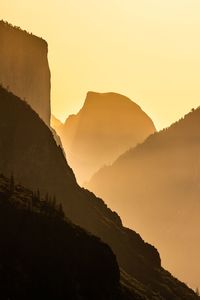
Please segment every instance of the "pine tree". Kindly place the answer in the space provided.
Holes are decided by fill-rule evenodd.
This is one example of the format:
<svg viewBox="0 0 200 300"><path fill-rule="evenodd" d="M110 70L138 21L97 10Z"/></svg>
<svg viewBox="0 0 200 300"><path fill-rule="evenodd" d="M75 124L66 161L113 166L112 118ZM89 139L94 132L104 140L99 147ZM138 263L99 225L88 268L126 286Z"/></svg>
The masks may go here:
<svg viewBox="0 0 200 300"><path fill-rule="evenodd" d="M37 200L40 201L40 193L39 188L36 193Z"/></svg>
<svg viewBox="0 0 200 300"><path fill-rule="evenodd" d="M55 211L56 208L56 198L54 194L52 202L52 206Z"/></svg>
<svg viewBox="0 0 200 300"><path fill-rule="evenodd" d="M14 178L13 174L11 174L9 186L9 191L11 195L14 193L15 185Z"/></svg>
<svg viewBox="0 0 200 300"><path fill-rule="evenodd" d="M65 215L64 212L62 204L60 202L58 209L59 216L62 218L64 218Z"/></svg>

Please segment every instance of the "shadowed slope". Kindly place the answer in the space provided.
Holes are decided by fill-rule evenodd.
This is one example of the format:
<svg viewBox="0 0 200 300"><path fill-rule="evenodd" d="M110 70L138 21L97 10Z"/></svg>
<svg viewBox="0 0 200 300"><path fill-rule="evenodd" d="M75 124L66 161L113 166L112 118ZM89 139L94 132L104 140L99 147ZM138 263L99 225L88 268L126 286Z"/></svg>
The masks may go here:
<svg viewBox="0 0 200 300"><path fill-rule="evenodd" d="M98 238L87 233L82 229L74 225L65 218L56 203L46 196L44 199L40 198L39 193L35 194L21 186L17 185L15 187L13 180L7 180L4 176L0 175L0 234L1 238L0 257L0 296L1 300L13 299L30 299L50 299L54 300L71 299L75 300L83 299L87 300L92 299L106 300L115 299L119 300L123 299L120 290L120 275L118 266L115 257L107 245L103 243Z"/></svg>
<svg viewBox="0 0 200 300"><path fill-rule="evenodd" d="M77 184L72 171L67 164L61 149L56 144L53 138L51 131L31 108L17 97L0 88L0 171L9 176L13 173L17 181L34 190L39 188L42 194L47 192L52 195L56 195L57 201L62 203L66 214L74 223L79 225L96 235L102 238L103 241L109 244L116 255L120 267L128 274L128 278L134 278L134 282L139 282L143 289L143 298L148 294L147 289L152 293L147 299L183 299L188 300L197 298L194 293L183 284L176 280L168 273L161 268L159 255L156 249L152 246L144 242L138 234L122 226L119 216L108 208L101 199L97 198L90 192L80 188Z"/></svg>
<svg viewBox="0 0 200 300"><path fill-rule="evenodd" d="M162 131L151 136L142 144L124 154L110 167L106 167L95 174L87 186L91 190L99 196L104 198L110 206L118 211L127 225L139 231L147 239L157 246L160 251L165 266L172 271L183 280L189 283L194 287L200 285L200 267L199 263L200 241L200 219L199 217L200 205L199 197L200 193L200 107L187 115L169 128Z"/></svg>

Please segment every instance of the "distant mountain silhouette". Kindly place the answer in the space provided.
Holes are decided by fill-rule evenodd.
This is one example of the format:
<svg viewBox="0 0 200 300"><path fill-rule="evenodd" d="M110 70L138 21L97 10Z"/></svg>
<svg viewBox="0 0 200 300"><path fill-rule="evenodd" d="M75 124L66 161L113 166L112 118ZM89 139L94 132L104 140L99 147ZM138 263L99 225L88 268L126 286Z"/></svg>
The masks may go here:
<svg viewBox="0 0 200 300"><path fill-rule="evenodd" d="M33 190L39 189L42 197L47 193L52 196L55 195L58 203L62 203L66 215L71 221L96 235L109 245L115 254L121 269L121 280L123 285L129 287L130 293L126 293L129 299L163 299L167 300L172 299L183 299L187 300L198 299L194 292L185 285L174 278L166 271L161 267L159 254L154 247L144 242L140 236L135 232L122 226L119 216L108 208L103 201L87 190L80 188L77 184L73 173L66 161L61 148L57 146L52 134L50 130L32 109L24 102L4 89L0 87L0 172L9 177L13 173L16 183L20 183ZM138 295L132 298L131 294Z"/></svg>
<svg viewBox="0 0 200 300"><path fill-rule="evenodd" d="M84 105L78 114L69 116L63 126L56 129L61 138L66 154L69 165L73 168L77 179L80 184L90 179L91 176L103 165L112 163L120 154L144 140L144 139L155 131L154 125L150 118L145 114L139 106L126 97L115 93L102 93L88 92Z"/></svg>
<svg viewBox="0 0 200 300"><path fill-rule="evenodd" d="M48 54L48 47L47 42L42 39L21 29L19 27L13 26L4 21L0 21L0 84L4 86L7 89L11 91L16 95L25 100L40 116L46 123L48 126L50 123L50 73L47 54Z"/></svg>
<svg viewBox="0 0 200 300"><path fill-rule="evenodd" d="M59 128L63 126L63 123L57 119L57 118L52 115L51 116L51 120L50 125L51 125L50 127L53 134L55 140L58 146L60 146L63 150L64 155L65 153L63 147L62 142L60 138L60 137L57 132L59 132Z"/></svg>
<svg viewBox="0 0 200 300"><path fill-rule="evenodd" d="M59 120L53 115L51 115L51 125L54 129L58 131L61 126L63 126L63 123Z"/></svg>
<svg viewBox="0 0 200 300"><path fill-rule="evenodd" d="M107 245L100 241L100 239L89 234L79 227L75 226L64 217L62 211L53 199L51 199L47 194L43 200L38 192L34 193L19 185L14 185L13 176L9 180L0 174L0 234L1 238L0 257L0 300L14 299L26 299L30 300L43 299L63 300L96 299L102 300L103 299L127 299L123 297L123 290L120 286L120 273L115 256Z"/></svg>
<svg viewBox="0 0 200 300"><path fill-rule="evenodd" d="M129 151L124 154L111 166L103 168L93 176L87 187L97 195L104 198L110 207L118 211L126 225L139 231L142 235L159 249L165 266L177 276L194 287L200 285L200 266L199 262L200 244L200 149L200 108L191 112L178 122L166 129L149 137L144 143Z"/></svg>

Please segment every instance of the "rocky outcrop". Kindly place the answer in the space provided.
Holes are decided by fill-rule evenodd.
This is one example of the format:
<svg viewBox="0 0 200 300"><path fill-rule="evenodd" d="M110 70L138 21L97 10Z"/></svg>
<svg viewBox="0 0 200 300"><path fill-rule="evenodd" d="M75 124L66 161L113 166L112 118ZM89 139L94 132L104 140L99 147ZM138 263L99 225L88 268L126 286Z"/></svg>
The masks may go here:
<svg viewBox="0 0 200 300"><path fill-rule="evenodd" d="M81 110L75 115L69 116L64 125L60 127L55 128L58 132L61 138L66 154L69 165L73 168L77 179L80 184L90 179L91 176L100 168L106 164L111 164L117 157L130 148L143 141L146 137L155 132L155 128L151 119L145 114L140 107L128 98L122 95L114 93L102 93L88 92L85 102Z"/></svg>
<svg viewBox="0 0 200 300"><path fill-rule="evenodd" d="M46 41L33 35L21 30L20 28L12 26L0 20L0 84L28 103L39 115L47 125L50 125L50 73L47 56L48 52L48 47Z"/></svg>

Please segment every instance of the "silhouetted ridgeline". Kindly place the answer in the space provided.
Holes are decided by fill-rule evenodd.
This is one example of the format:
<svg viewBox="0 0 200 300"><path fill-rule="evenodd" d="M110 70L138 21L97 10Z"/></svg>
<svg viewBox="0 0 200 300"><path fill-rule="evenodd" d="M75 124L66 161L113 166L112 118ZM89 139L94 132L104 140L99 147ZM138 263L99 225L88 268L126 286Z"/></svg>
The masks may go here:
<svg viewBox="0 0 200 300"><path fill-rule="evenodd" d="M44 40L26 32L18 27L14 27L4 21L0 21L0 84L11 91L22 99L25 99L47 124L48 126L50 123L50 73L47 56L48 50L48 45Z"/></svg>
<svg viewBox="0 0 200 300"><path fill-rule="evenodd" d="M176 299L187 300L198 299L196 295L185 285L175 279L161 267L159 254L154 247L144 242L138 234L122 226L119 216L108 209L104 202L89 191L82 189L77 185L73 172L69 167L62 152L61 148L57 147L50 130L32 109L24 102L17 97L0 87L0 171L8 177L13 173L16 181L33 190L39 189L42 196L49 192L49 195L55 195L58 203L62 203L66 216L70 218L75 224L77 224L98 236L111 247L116 256L121 269L123 286L129 286L133 293L137 295L138 299L163 299L167 300Z"/></svg>
<svg viewBox="0 0 200 300"><path fill-rule="evenodd" d="M47 199L41 199L39 193L35 194L19 185L15 186L13 180L9 180L0 174L0 234L1 238L0 257L0 299L74 299L122 299L119 280L119 269L115 257L107 245L103 243L97 238L87 233L83 230L67 221L58 207L52 202Z"/></svg>
<svg viewBox="0 0 200 300"><path fill-rule="evenodd" d="M55 127L61 138L69 164L73 169L79 183L82 184L86 181L103 165L112 163L118 156L131 147L135 146L138 142L143 142L146 137L155 132L155 127L152 121L144 111L135 103L128 98L122 95L114 93L102 93L88 92L83 106L77 114L69 116L64 124L56 125L59 123L54 121Z"/></svg>
<svg viewBox="0 0 200 300"><path fill-rule="evenodd" d="M168 128L151 136L143 143L125 153L109 167L106 167L95 174L87 186L92 191L104 199L109 206L119 212L126 225L139 231L142 235L159 249L162 259L164 265L177 276L195 288L200 285L200 264L198 263L200 250L200 219L199 217L200 205L199 197L200 193L200 108L193 110L183 118Z"/></svg>
<svg viewBox="0 0 200 300"><path fill-rule="evenodd" d="M51 115L51 125L56 131L60 130L58 129L63 126L63 123L59 120L53 115Z"/></svg>

